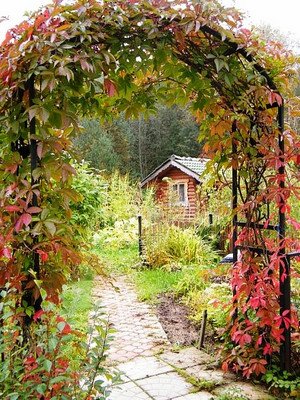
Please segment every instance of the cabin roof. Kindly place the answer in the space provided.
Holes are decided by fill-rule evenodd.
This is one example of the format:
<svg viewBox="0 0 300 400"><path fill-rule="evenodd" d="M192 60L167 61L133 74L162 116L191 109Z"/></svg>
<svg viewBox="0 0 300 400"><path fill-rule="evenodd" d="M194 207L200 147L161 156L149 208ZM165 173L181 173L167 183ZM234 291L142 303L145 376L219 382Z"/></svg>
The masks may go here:
<svg viewBox="0 0 300 400"><path fill-rule="evenodd" d="M182 157L175 155L173 155L170 157L147 176L142 180L141 185L143 187L149 182L153 180L169 168L173 167L177 168L188 175L192 177L200 183L200 176L203 172L207 163L208 159L202 158L186 157Z"/></svg>

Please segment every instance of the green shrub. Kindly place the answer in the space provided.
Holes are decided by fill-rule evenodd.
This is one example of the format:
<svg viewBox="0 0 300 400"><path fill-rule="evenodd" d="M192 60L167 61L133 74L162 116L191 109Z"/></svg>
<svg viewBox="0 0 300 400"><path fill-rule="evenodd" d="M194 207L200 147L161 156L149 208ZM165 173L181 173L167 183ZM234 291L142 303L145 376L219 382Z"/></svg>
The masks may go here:
<svg viewBox="0 0 300 400"><path fill-rule="evenodd" d="M136 286L139 299L143 301L156 301L158 295L162 293L166 293L174 290L174 288L180 279L182 274L182 271L168 271L161 269L141 269L143 270L136 271L133 276L133 279Z"/></svg>
<svg viewBox="0 0 300 400"><path fill-rule="evenodd" d="M83 162L81 164L75 163L76 174L72 183L72 188L79 196L79 198L74 197L74 200L71 205L72 214L71 223L77 226L79 233L84 235L84 237L94 231L98 227L104 224L104 206L107 200L107 184L104 178L100 175L96 171L89 167L87 163Z"/></svg>
<svg viewBox="0 0 300 400"><path fill-rule="evenodd" d="M190 291L184 298L186 304L191 308L192 312L192 319L196 322L200 322L202 318L203 311L207 309L207 316L209 321L217 328L221 327L225 327L228 321L229 310L230 306L230 301L232 297L232 291L229 284L225 283L212 283L203 289L199 290Z"/></svg>
<svg viewBox="0 0 300 400"><path fill-rule="evenodd" d="M115 249L120 249L125 248L133 244L138 242L138 233L137 218L131 218L128 220L120 220L115 222L113 226L109 226L101 230L95 234L93 238L93 242L96 247L100 247L102 246L106 247L108 246Z"/></svg>
<svg viewBox="0 0 300 400"><path fill-rule="evenodd" d="M300 395L300 377L286 371L282 371L279 367L274 366L266 372L267 373L263 376L263 380L268 384L270 388L281 393L286 395L285 399L286 398L294 398L299 399Z"/></svg>
<svg viewBox="0 0 300 400"><path fill-rule="evenodd" d="M117 171L107 179L107 184L108 186L106 202L103 209L104 217L106 226L113 226L118 221L127 221L136 216L139 212L140 196L138 189L136 185L132 183L127 175L123 176Z"/></svg>
<svg viewBox="0 0 300 400"><path fill-rule="evenodd" d="M177 268L183 265L206 263L208 268L210 266L212 250L208 244L196 235L193 228L181 228L174 225L157 224L148 229L144 235L145 253L146 262L151 267L161 267L163 266L168 269Z"/></svg>
<svg viewBox="0 0 300 400"><path fill-rule="evenodd" d="M0 329L0 351L2 358L0 366L0 397L5 400L66 399L82 400L91 399L106 399L109 394L109 382L113 383L116 377L109 373L104 364L111 334L109 328L108 323L99 312L94 315L94 332L90 331L88 343L85 335L73 330L66 320L59 315L57 306L45 299L46 294L42 292L44 298L42 309L33 314L33 310L24 304L20 305L17 292L9 289L7 284L7 289L1 291L1 301L2 317ZM33 323L26 329L19 323L24 319L24 314L33 315ZM73 363L73 355L64 350L73 344L79 363ZM24 334L31 339L24 341Z"/></svg>
<svg viewBox="0 0 300 400"><path fill-rule="evenodd" d="M107 272L115 274L122 274L122 275L127 273L131 270L133 265L139 265L140 260L139 258L137 242L133 244L133 245L116 250L116 249L112 247L106 246L95 247L95 252L97 252L101 258Z"/></svg>

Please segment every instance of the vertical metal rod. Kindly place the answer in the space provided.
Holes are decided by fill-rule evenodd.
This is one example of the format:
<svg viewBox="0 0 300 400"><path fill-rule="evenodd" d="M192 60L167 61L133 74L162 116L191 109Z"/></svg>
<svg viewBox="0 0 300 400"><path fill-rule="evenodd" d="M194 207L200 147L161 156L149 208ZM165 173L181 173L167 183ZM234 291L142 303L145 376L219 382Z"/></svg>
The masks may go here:
<svg viewBox="0 0 300 400"><path fill-rule="evenodd" d="M38 183L38 180L34 179L33 171L38 167L37 141L35 137L36 135L36 120L34 116L30 122L29 126L30 140L30 149L31 171L31 184L32 186ZM33 100L35 96L34 79L33 74L28 81L29 101L30 108L34 104ZM34 250L33 256L34 266L34 270L37 274L37 278L39 278L40 272L40 263L39 254ZM32 202L32 206L37 207L38 205L38 200L37 195L33 192ZM33 241L35 243L37 243L37 240L34 236Z"/></svg>
<svg viewBox="0 0 300 400"><path fill-rule="evenodd" d="M233 214L232 223L233 227L232 240L233 264L237 261L237 248L235 242L236 244L237 238L237 214L238 192L238 170L236 165L232 165L232 210ZM237 161L237 157L235 157L237 154L237 146L234 136L232 139L232 158L234 163L238 162ZM236 124L234 121L232 128L232 133L236 132Z"/></svg>
<svg viewBox="0 0 300 400"><path fill-rule="evenodd" d="M199 346L197 347L202 348L204 347L205 332L206 328L207 316L207 310L204 310L203 313L202 318L200 331Z"/></svg>
<svg viewBox="0 0 300 400"><path fill-rule="evenodd" d="M238 192L238 171L236 163L237 163L237 157L235 157L237 154L237 145L233 134L232 141L232 158L233 162L232 171L232 210L233 214L232 221L232 230L233 228L232 237L232 242L233 264L237 263L238 254L238 250L236 245L237 237L237 221L238 219L237 214ZM234 321L237 317L238 311L236 306L232 319ZM236 122L234 122L232 126L232 133L236 132ZM233 296L237 295L236 294L236 289L237 288L233 287Z"/></svg>
<svg viewBox="0 0 300 400"><path fill-rule="evenodd" d="M290 318L291 302L291 294L290 271L290 260L286 257L285 240L286 218L285 213L280 206L279 213L279 225L278 234L280 249L279 254L281 261L279 274L280 290L279 304L280 306L280 315L282 316L285 311L289 311L286 316ZM285 187L285 174L284 155L285 151L283 131L284 131L284 104L282 99L282 105L278 107L278 115L277 119L279 131L279 147L281 156L282 164L278 169L278 173L284 178L280 180L279 186L282 191ZM283 322L281 326L283 330L284 341L281 343L280 350L280 366L282 370L290 371L291 367L291 331L289 326L287 329Z"/></svg>
<svg viewBox="0 0 300 400"><path fill-rule="evenodd" d="M140 215L138 215L138 238L139 252L139 256L142 257L143 253L142 235L142 216Z"/></svg>

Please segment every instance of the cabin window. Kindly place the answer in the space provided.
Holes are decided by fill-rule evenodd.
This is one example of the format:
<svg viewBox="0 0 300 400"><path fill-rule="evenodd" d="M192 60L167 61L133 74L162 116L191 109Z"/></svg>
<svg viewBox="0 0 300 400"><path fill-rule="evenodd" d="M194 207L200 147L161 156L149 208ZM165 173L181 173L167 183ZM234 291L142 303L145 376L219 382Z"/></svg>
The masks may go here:
<svg viewBox="0 0 300 400"><path fill-rule="evenodd" d="M177 184L173 184L172 189L173 187L174 200L175 204L179 205L186 206L188 205L187 190L187 184L185 183L175 183Z"/></svg>

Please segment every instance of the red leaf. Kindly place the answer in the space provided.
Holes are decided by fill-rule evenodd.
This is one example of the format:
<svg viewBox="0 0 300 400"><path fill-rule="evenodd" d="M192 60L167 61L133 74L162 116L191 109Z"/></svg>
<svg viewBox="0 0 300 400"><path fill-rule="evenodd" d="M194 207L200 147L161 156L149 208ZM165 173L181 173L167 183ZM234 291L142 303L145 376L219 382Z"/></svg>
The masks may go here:
<svg viewBox="0 0 300 400"><path fill-rule="evenodd" d="M33 320L36 321L41 318L41 317L44 313L44 311L42 310L40 310L36 312L33 317Z"/></svg>
<svg viewBox="0 0 300 400"><path fill-rule="evenodd" d="M17 221L15 225L15 229L17 233L18 232L22 229L23 225L28 226L32 220L32 218L30 214L24 213L26 214L22 214L20 218Z"/></svg>
<svg viewBox="0 0 300 400"><path fill-rule="evenodd" d="M273 350L270 344L268 342L264 347L263 351L263 355L271 355L273 352Z"/></svg>
<svg viewBox="0 0 300 400"><path fill-rule="evenodd" d="M62 331L63 334L68 334L72 332L72 330L69 324L67 323L66 322L65 326Z"/></svg>
<svg viewBox="0 0 300 400"><path fill-rule="evenodd" d="M104 89L107 94L111 97L115 95L117 91L115 85L110 79L106 78L104 80Z"/></svg>
<svg viewBox="0 0 300 400"><path fill-rule="evenodd" d="M40 213L42 210L40 207L29 207L26 211L27 213L32 214Z"/></svg>
<svg viewBox="0 0 300 400"><path fill-rule="evenodd" d="M278 106L281 106L282 104L282 98L280 94L272 91L270 91L268 97L268 98L270 105L274 105L272 104L277 103Z"/></svg>
<svg viewBox="0 0 300 400"><path fill-rule="evenodd" d="M4 207L5 211L11 212L15 212L20 211L20 207L15 205L11 205Z"/></svg>
<svg viewBox="0 0 300 400"><path fill-rule="evenodd" d="M228 364L226 361L222 363L222 367L221 367L224 372L227 372L229 368Z"/></svg>
<svg viewBox="0 0 300 400"><path fill-rule="evenodd" d="M41 259L42 262L46 262L48 259L49 258L48 253L44 252L46 251L41 250L37 250L37 253L40 255Z"/></svg>
<svg viewBox="0 0 300 400"><path fill-rule="evenodd" d="M10 173L15 174L18 168L18 164L13 164L11 165L6 168L5 169L6 172L12 172Z"/></svg>
<svg viewBox="0 0 300 400"><path fill-rule="evenodd" d="M13 258L12 257L11 250L9 248L5 247L1 250L0 251L0 257L4 256L5 257L9 259Z"/></svg>
<svg viewBox="0 0 300 400"><path fill-rule="evenodd" d="M24 360L24 363L25 365L34 363L36 360L35 358L31 356L30 358L30 356L28 357Z"/></svg>
<svg viewBox="0 0 300 400"><path fill-rule="evenodd" d="M63 322L65 324L64 327L61 332L63 334L68 334L72 332L72 330L70 326L65 320L65 319L60 316L57 316L56 319L57 322Z"/></svg>

